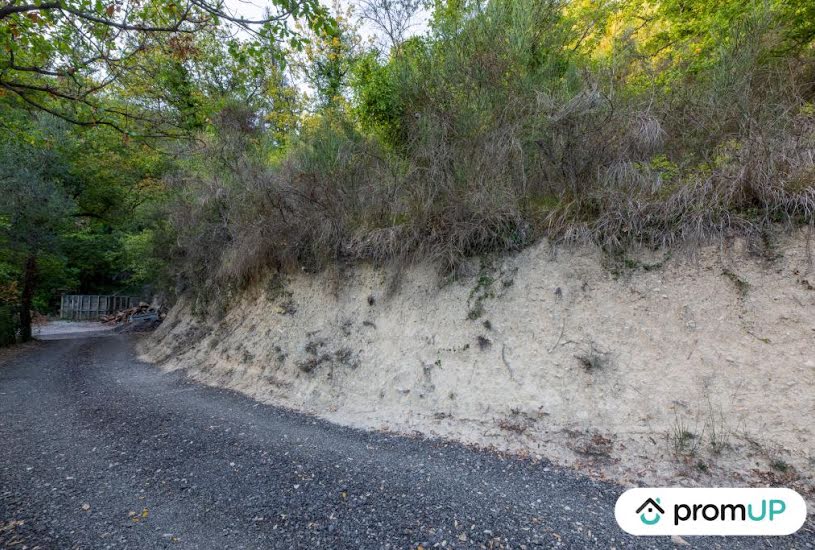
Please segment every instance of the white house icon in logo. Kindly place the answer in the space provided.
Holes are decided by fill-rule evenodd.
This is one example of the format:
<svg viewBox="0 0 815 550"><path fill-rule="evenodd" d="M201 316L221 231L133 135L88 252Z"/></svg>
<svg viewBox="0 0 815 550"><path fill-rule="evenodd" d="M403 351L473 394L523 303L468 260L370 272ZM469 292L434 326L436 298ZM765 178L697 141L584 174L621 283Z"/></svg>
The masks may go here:
<svg viewBox="0 0 815 550"><path fill-rule="evenodd" d="M635 512L640 515L640 519L643 524L648 525L654 525L658 523L665 512L663 508L660 505L660 498L653 499L649 497ZM648 519L647 514L655 514L653 518Z"/></svg>

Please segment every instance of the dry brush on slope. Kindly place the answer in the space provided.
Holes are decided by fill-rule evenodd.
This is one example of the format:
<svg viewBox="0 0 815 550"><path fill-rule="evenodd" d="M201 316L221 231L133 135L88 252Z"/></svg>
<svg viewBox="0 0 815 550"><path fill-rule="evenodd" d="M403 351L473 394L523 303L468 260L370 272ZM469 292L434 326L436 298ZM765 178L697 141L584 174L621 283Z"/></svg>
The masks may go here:
<svg viewBox="0 0 815 550"><path fill-rule="evenodd" d="M776 227L812 224L815 212L815 63L809 50L781 55L777 21L768 24L766 14L756 13L732 30L720 52L708 66L671 68L642 84L648 73L633 55L621 74L569 52L570 34L554 32L543 36L533 30L560 22L555 4L496 2L453 35L408 45L386 66L391 105L379 130L366 129L364 105L330 110L307 121L281 161L269 162L269 139L251 114L236 108L226 111L198 157L203 161L177 176L181 199L170 215L177 237L172 264L182 275L180 288L197 289L202 296L227 295L270 269L291 268L315 271L338 261L406 262L427 258L449 271L469 256L521 249L544 236L556 242L590 242L615 255L632 246L669 247L703 243L737 233L765 243Z"/></svg>

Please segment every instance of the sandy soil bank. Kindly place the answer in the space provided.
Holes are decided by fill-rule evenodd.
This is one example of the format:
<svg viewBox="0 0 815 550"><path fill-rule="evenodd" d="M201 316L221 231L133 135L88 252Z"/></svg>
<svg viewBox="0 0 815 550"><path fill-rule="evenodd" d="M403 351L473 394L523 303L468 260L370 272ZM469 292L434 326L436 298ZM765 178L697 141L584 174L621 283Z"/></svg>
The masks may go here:
<svg viewBox="0 0 815 550"><path fill-rule="evenodd" d="M233 388L263 401L311 412L342 424L444 437L541 457L633 485L777 484L797 488L812 498L815 440L815 271L806 235L796 235L756 255L743 243L706 248L695 254L643 254L613 263L593 249L555 250L544 242L515 256L490 262L476 260L457 279L441 277L431 265L420 265L401 271L361 267L321 274L275 275L245 293L220 322L195 320L188 303L177 306L159 330L142 344L143 356L167 369L181 369L205 383Z"/></svg>

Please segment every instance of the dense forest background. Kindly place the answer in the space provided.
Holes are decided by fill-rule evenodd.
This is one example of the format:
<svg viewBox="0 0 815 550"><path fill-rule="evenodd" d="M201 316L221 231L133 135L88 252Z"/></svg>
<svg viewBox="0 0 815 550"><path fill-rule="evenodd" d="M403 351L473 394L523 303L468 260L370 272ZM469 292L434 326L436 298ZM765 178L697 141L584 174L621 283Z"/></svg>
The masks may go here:
<svg viewBox="0 0 815 550"><path fill-rule="evenodd" d="M223 309L242 287L272 269L318 270L338 261L407 262L427 258L449 271L470 255L517 250L544 236L560 242L592 242L613 256L633 246L686 247L739 233L769 251L778 232L815 221L815 4L807 0L724 1L566 0L361 0L349 6L324 6L313 0L274 0L263 15L241 15L220 2L128 0L111 2L81 0L5 2L0 10L0 343L30 337L30 311L54 313L61 292L192 296L200 312ZM371 29L374 39L363 39L360 28Z"/></svg>

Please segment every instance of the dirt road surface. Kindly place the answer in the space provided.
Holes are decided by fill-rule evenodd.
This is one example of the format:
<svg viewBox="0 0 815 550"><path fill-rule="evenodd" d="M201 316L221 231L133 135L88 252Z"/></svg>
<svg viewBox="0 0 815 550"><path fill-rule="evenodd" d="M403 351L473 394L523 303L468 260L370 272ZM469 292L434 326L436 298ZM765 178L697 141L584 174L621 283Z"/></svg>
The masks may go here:
<svg viewBox="0 0 815 550"><path fill-rule="evenodd" d="M0 359L0 548L403 548L553 548L672 548L676 544L667 538L635 538L622 533L613 519L614 502L623 489L539 462L506 457L445 442L364 432L337 426L303 415L261 404L233 392L203 386L134 359L133 336L115 335L41 342ZM790 538L688 538L694 548L814 548L815 534L809 525Z"/></svg>

